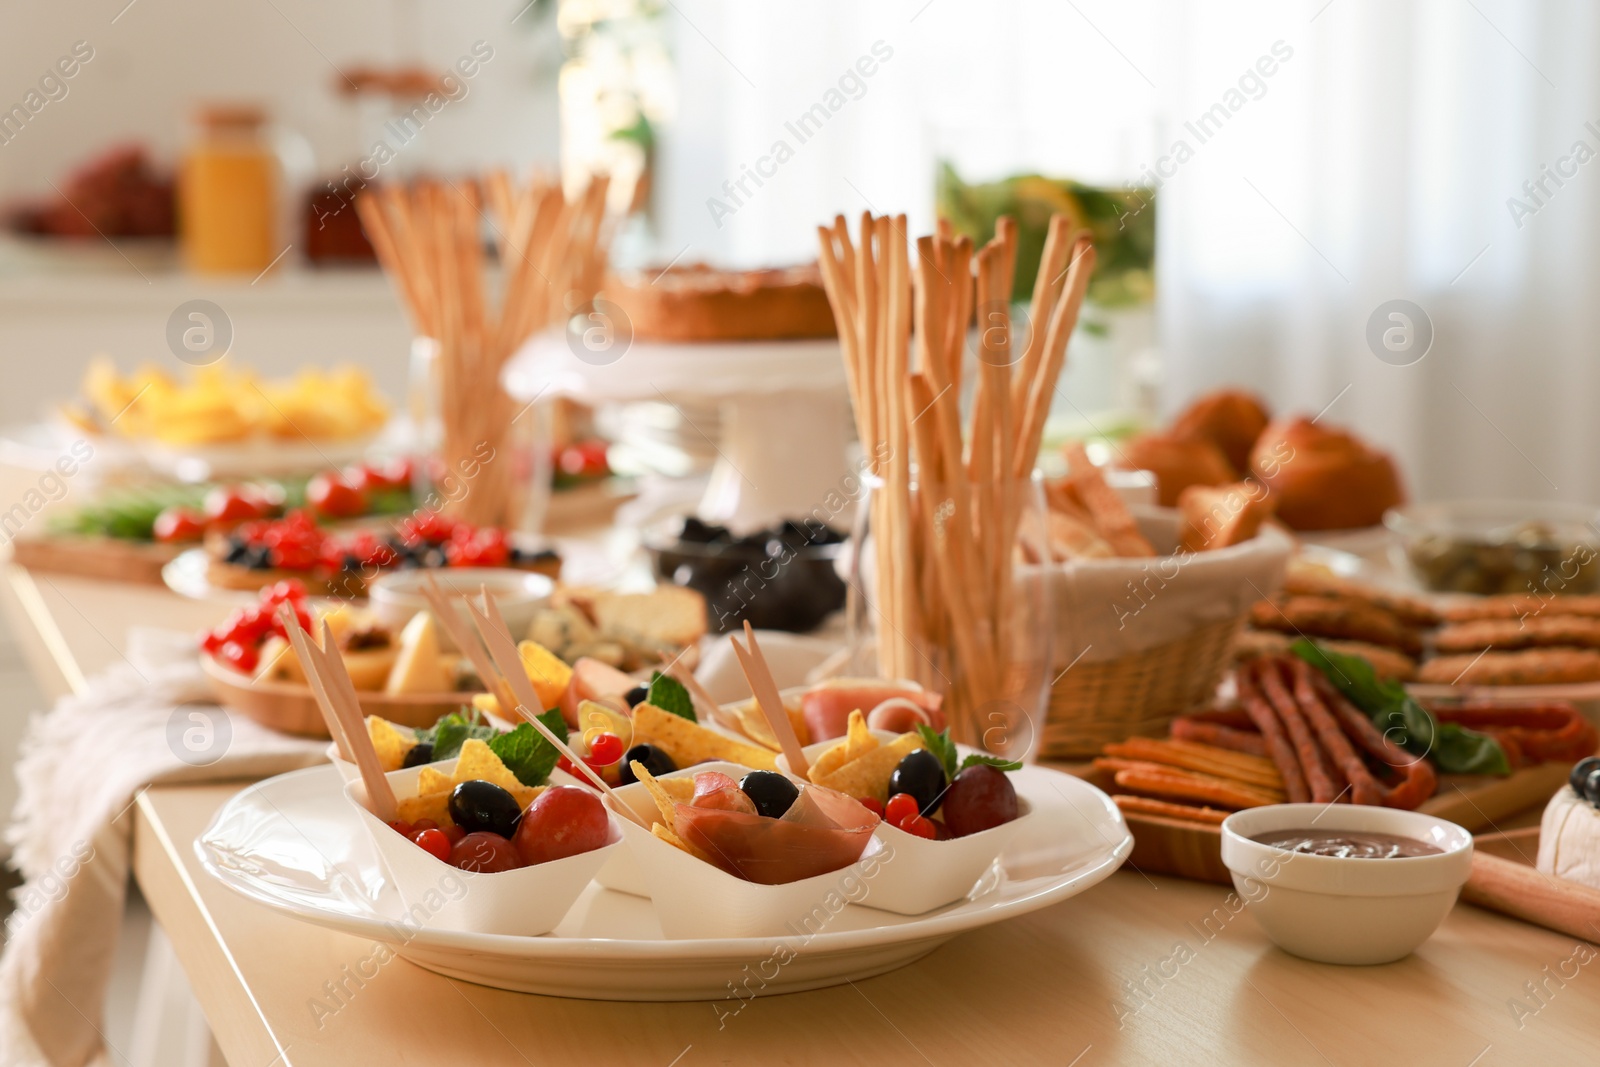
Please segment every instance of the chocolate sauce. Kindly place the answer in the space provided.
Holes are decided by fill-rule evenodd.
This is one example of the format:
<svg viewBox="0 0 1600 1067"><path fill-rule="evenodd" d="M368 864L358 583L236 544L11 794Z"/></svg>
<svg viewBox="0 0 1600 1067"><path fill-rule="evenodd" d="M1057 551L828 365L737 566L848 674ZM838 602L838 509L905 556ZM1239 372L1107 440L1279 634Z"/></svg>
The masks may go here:
<svg viewBox="0 0 1600 1067"><path fill-rule="evenodd" d="M1443 850L1431 844L1413 838L1373 831L1329 831L1306 829L1286 829L1254 835L1250 840L1293 852L1321 856L1367 859L1402 858L1442 854Z"/></svg>

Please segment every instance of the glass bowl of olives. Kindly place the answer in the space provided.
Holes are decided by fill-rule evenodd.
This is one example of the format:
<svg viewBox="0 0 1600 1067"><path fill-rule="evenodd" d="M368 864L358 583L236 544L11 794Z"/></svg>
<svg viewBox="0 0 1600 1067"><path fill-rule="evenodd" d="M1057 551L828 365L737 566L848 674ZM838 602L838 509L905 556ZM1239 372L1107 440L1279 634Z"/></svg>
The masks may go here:
<svg viewBox="0 0 1600 1067"><path fill-rule="evenodd" d="M1416 504L1390 510L1383 521L1397 537L1396 554L1423 587L1431 591L1485 595L1524 594L1543 596L1600 592L1600 510L1589 506L1546 502L1495 500L1466 500Z"/></svg>
<svg viewBox="0 0 1600 1067"><path fill-rule="evenodd" d="M671 519L646 531L643 540L660 578L699 591L706 599L709 624L716 633L738 628L747 618L755 628L802 633L816 629L826 618L846 605L846 585L839 566L846 549L846 535L824 524L789 520L767 529L736 536L730 529L691 517Z"/></svg>

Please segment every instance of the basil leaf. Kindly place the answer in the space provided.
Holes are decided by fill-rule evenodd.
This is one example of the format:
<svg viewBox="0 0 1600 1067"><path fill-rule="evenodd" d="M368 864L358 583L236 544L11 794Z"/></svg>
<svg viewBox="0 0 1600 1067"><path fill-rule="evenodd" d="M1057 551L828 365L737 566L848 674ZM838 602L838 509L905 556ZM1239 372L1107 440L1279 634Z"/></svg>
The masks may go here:
<svg viewBox="0 0 1600 1067"><path fill-rule="evenodd" d="M646 697L647 702L663 710L693 722L698 722L691 698L685 686L669 676L657 671L652 674Z"/></svg>
<svg viewBox="0 0 1600 1067"><path fill-rule="evenodd" d="M947 731L935 731L923 723L918 723L916 728L918 733L928 750L938 758L945 771L947 781L953 780L958 771L956 746L950 739Z"/></svg>
<svg viewBox="0 0 1600 1067"><path fill-rule="evenodd" d="M1392 740L1413 755L1430 759L1443 773L1507 775L1512 770L1503 749L1493 737L1455 724L1439 724L1428 710L1412 697L1399 681L1380 681L1370 663L1362 657L1335 652L1301 637L1290 646L1292 652L1322 672L1334 686Z"/></svg>

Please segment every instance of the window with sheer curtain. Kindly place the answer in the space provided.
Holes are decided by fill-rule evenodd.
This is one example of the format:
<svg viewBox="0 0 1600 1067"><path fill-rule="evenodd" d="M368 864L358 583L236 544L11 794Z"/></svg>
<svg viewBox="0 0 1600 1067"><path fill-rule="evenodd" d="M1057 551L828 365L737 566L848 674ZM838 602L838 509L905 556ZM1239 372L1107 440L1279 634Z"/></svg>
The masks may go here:
<svg viewBox="0 0 1600 1067"><path fill-rule="evenodd" d="M1593 238L1600 198L1600 106L1595 83L1600 7L1577 0L1308 0L1302 3L1073 0L907 0L890 3L738 4L717 0L674 0L670 19L683 93L663 146L658 240L663 257L763 264L811 257L814 224L838 212L907 211L914 231L932 225L934 160L955 159L977 179L1028 169L1112 184L1160 179L1158 267L1163 404L1170 409L1213 384L1244 383L1284 410L1319 411L1397 453L1415 497L1459 495L1600 499L1600 452L1587 402L1597 391L1592 298L1599 269ZM1394 298L1422 307L1434 337L1425 358L1404 367L1379 359L1366 338L1373 311ZM828 117L796 127L820 102Z"/></svg>

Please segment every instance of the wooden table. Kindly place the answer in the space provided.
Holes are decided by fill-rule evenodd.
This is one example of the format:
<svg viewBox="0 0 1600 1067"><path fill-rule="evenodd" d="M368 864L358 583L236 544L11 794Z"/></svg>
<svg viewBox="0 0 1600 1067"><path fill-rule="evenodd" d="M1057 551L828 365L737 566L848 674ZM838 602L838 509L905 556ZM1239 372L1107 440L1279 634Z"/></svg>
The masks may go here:
<svg viewBox="0 0 1600 1067"><path fill-rule="evenodd" d="M715 1063L962 1064L1416 1064L1579 1063L1592 1061L1600 959L1563 983L1550 979L1574 953L1574 940L1462 904L1412 958L1380 968L1341 968L1302 961L1273 948L1247 913L1232 914L1226 889L1123 871L1077 898L1030 916L960 937L916 965L850 986L755 1001L722 1025L711 1004L611 1004L509 993L449 980L394 958L360 988L344 974L375 951L375 944L294 921L234 895L201 871L191 842L239 784L150 788L138 802L134 836L134 875L188 975L225 1055L237 1067L391 1062L409 1064L638 1064L650 1067ZM59 683L99 668L119 655L127 621L192 626L195 609L158 590L41 581L30 598L24 574L8 573L13 619L33 627L40 654L55 662ZM338 1012L318 1018L312 1002L342 980L352 992ZM1534 1000L1528 982L1546 989Z"/></svg>

